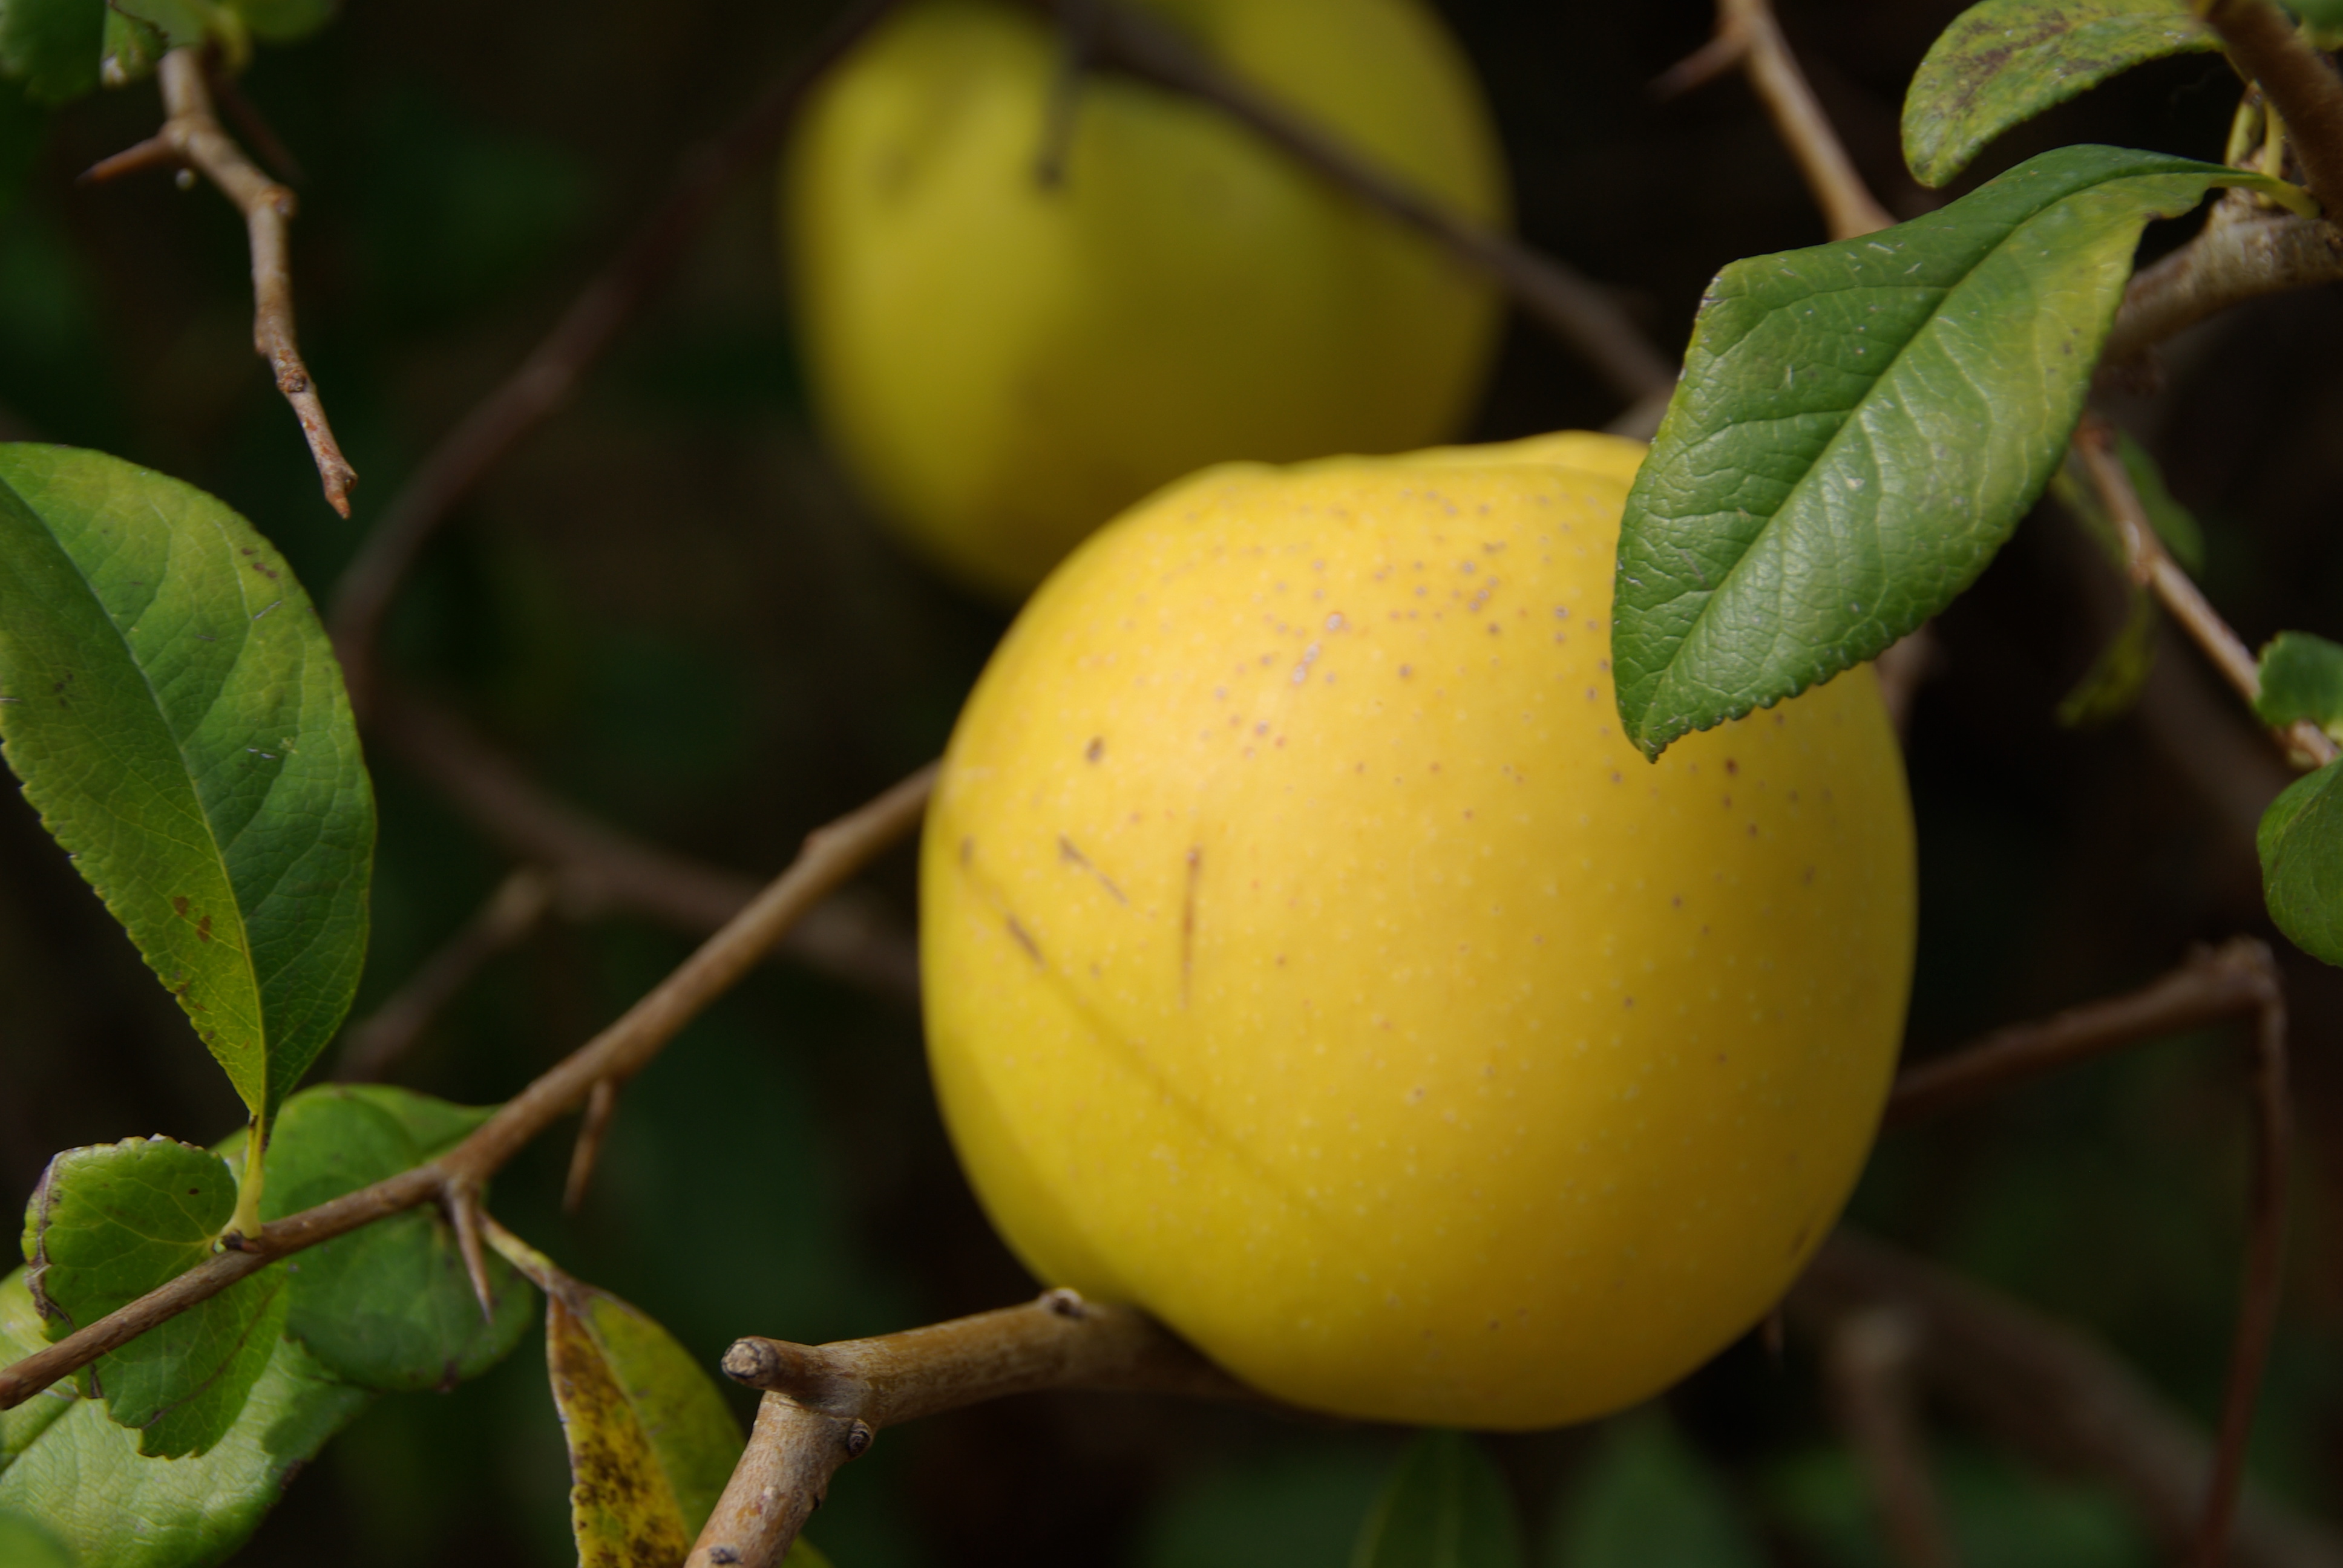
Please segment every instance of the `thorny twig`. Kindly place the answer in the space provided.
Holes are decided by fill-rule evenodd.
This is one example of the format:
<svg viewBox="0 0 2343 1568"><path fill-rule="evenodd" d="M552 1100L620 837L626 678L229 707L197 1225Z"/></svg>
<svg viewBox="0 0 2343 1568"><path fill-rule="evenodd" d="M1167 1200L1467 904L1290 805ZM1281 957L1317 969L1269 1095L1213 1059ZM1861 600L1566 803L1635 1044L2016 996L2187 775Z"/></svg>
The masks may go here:
<svg viewBox="0 0 2343 1568"><path fill-rule="evenodd" d="M440 442L387 507L337 585L327 618L355 703L365 712L371 703L376 639L387 608L425 543L496 462L568 397L587 372L686 255L689 244L738 179L765 165L794 118L799 103L828 69L898 5L900 0L859 0L727 133L685 156L670 192L608 268L591 281L527 359Z"/></svg>
<svg viewBox="0 0 2343 1568"><path fill-rule="evenodd" d="M2073 442L2119 535L2133 581L2149 589L2250 706L2259 699L2258 665L2250 651L2165 548L2116 452L2114 429L2097 417L2087 415L2076 432ZM2282 745L2312 766L2323 766L2343 756L2333 740L2314 724L2300 719L2276 732Z"/></svg>
<svg viewBox="0 0 2343 1568"><path fill-rule="evenodd" d="M2038 1076L2150 1039L2177 1034L2257 1011L2268 1004L2281 1006L2276 966L2265 944L2242 937L2217 948L2195 950L2178 967L2138 990L2071 1008L2044 1020L2004 1027L1967 1045L1924 1060L1897 1075L1886 1110L1886 1126L1903 1126L1970 1104Z"/></svg>
<svg viewBox="0 0 2343 1568"><path fill-rule="evenodd" d="M2311 192L2330 213L2343 210L2343 84L2330 61L2309 43L2272 0L2193 0L2192 9L2219 37L2233 64L2258 86L2283 120Z"/></svg>
<svg viewBox="0 0 2343 1568"><path fill-rule="evenodd" d="M1654 83L1654 94L1670 97L1701 85L1735 65L1742 65L1783 141L1797 163L1833 239L1847 239L1893 226L1895 219L1869 191L1820 106L1779 28L1769 0L1717 0L1717 30L1711 42Z"/></svg>
<svg viewBox="0 0 2343 1568"><path fill-rule="evenodd" d="M2276 1325L2283 1274L2287 1171L2291 1140L2285 1000L2277 966L2265 943L2238 938L2218 949L2198 951L2171 973L2137 992L2070 1010L2042 1022L2003 1029L1973 1045L1921 1064L1899 1075L1888 1104L1890 1124L1911 1121L2021 1080L2117 1048L2241 1015L2254 1020L2252 1121L2255 1151L2247 1252L2217 1450L2202 1491L2194 1561L2203 1568L2219 1568L2232 1533L2250 1428Z"/></svg>
<svg viewBox="0 0 2343 1568"><path fill-rule="evenodd" d="M728 1376L766 1392L747 1450L687 1562L689 1568L719 1563L761 1568L785 1553L840 1467L866 1451L881 1427L1018 1392L1044 1389L1152 1392L1249 1401L1261 1399L1133 1307L1086 1302L1073 1291L1051 1290L1027 1304L877 1338L811 1347L755 1337L736 1342L721 1363Z"/></svg>
<svg viewBox="0 0 2343 1568"><path fill-rule="evenodd" d="M573 1215L581 1209L617 1107L618 1091L611 1080L598 1081L590 1091L573 1148L571 1161L564 1181L563 1212Z"/></svg>
<svg viewBox="0 0 2343 1568"><path fill-rule="evenodd" d="M2096 1341L1990 1289L1843 1226L1824 1246L1787 1301L1793 1321L1825 1338L1845 1315L1865 1307L1888 1306L1906 1313L1915 1326L1914 1367L1935 1393L1969 1420L2054 1472L2097 1480L2122 1497L2177 1554L2197 1538L2214 1458L2206 1437L2135 1372ZM2228 1560L2238 1568L2343 1568L2343 1542L2323 1525L2250 1487L2240 1501Z"/></svg>
<svg viewBox="0 0 2343 1568"><path fill-rule="evenodd" d="M488 960L523 941L553 906L556 888L553 879L537 866L525 866L508 875L472 919L381 1007L346 1032L336 1077L344 1081L372 1081L383 1079L436 1017Z"/></svg>
<svg viewBox="0 0 2343 1568"><path fill-rule="evenodd" d="M1865 1473L1896 1559L1905 1568L1958 1568L1958 1558L1933 1483L1912 1375L1918 1332L1908 1315L1892 1307L1872 1306L1849 1313L1832 1326L1825 1351L1825 1367L1838 1421Z"/></svg>
<svg viewBox="0 0 2343 1568"><path fill-rule="evenodd" d="M349 517L348 491L357 477L340 450L297 342L286 229L297 206L292 191L265 176L221 126L216 116L201 49L189 46L166 54L157 70L166 118L156 136L91 167L82 178L96 182L136 170L175 165L200 172L239 209L246 222L255 298L255 349L269 365L277 387L295 412L316 461L327 503L342 517Z"/></svg>
<svg viewBox="0 0 2343 1568"><path fill-rule="evenodd" d="M799 857L749 905L620 1018L528 1086L448 1153L433 1161L270 1224L139 1299L0 1372L0 1410L10 1409L88 1362L276 1261L423 1202L442 1201L462 1228L473 1193L525 1145L589 1096L595 1083L624 1081L641 1070L681 1029L753 967L795 920L919 822L934 781L932 765L855 811L809 835Z"/></svg>

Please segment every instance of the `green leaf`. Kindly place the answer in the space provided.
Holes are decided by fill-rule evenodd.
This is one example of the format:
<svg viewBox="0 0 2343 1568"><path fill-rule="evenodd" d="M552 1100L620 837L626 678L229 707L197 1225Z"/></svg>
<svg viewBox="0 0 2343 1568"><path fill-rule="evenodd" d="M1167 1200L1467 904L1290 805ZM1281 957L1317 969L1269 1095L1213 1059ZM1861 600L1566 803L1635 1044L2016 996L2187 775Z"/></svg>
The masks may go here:
<svg viewBox="0 0 2343 1568"><path fill-rule="evenodd" d="M139 1456L133 1434L114 1423L94 1400L73 1401L0 1475L0 1508L32 1516L93 1568L208 1568L228 1558L252 1533L297 1471L370 1402L372 1395L333 1381L298 1346L280 1339L232 1429L202 1456L165 1461Z"/></svg>
<svg viewBox="0 0 2343 1568"><path fill-rule="evenodd" d="M2254 704L2257 714L2266 724L2281 728L2306 719L2332 735L2343 734L2343 646L2311 634L2284 631L2261 649L2258 664L2260 692Z"/></svg>
<svg viewBox="0 0 2343 1568"><path fill-rule="evenodd" d="M172 45L165 30L151 20L110 4L106 15L99 77L109 87L117 87L148 77Z"/></svg>
<svg viewBox="0 0 2343 1568"><path fill-rule="evenodd" d="M97 86L106 8L105 0L0 0L0 75L21 82L26 94L35 104L56 105L82 96Z"/></svg>
<svg viewBox="0 0 2343 1568"><path fill-rule="evenodd" d="M2062 727L2087 728L2107 723L2130 710L2137 702L2153 668L2161 618L2152 594L2137 587L2130 590L2126 622L2058 706L2056 716Z"/></svg>
<svg viewBox="0 0 2343 1568"><path fill-rule="evenodd" d="M0 1568L75 1568L75 1559L65 1543L31 1516L10 1510L0 1510Z"/></svg>
<svg viewBox="0 0 2343 1568"><path fill-rule="evenodd" d="M1550 1568L1644 1568L1654 1563L1676 1568L1762 1568L1768 1559L1725 1483L1680 1437L1662 1412L1654 1409L1614 1422L1555 1523L1544 1560Z"/></svg>
<svg viewBox="0 0 2343 1568"><path fill-rule="evenodd" d="M206 0L106 0L111 14L126 17L142 24L158 36L165 50L201 44L214 29L210 25L215 8Z"/></svg>
<svg viewBox="0 0 2343 1568"><path fill-rule="evenodd" d="M2333 49L2343 44L2343 0L2285 0L2288 8L2309 26L2316 46L2325 49Z"/></svg>
<svg viewBox="0 0 2343 1568"><path fill-rule="evenodd" d="M2004 132L2131 67L2165 55L2217 50L2219 43L2181 0L1984 0L1961 15L1936 39L1913 77L1904 106L1902 126L1904 151L1914 174L1925 186L1940 186L1959 174L1984 146Z"/></svg>
<svg viewBox="0 0 2343 1568"><path fill-rule="evenodd" d="M1403 1455L1371 1512L1353 1552L1350 1568L1519 1568L1524 1560L1518 1518L1505 1483L1479 1446L1461 1432L1434 1431L1422 1433Z"/></svg>
<svg viewBox="0 0 2343 1568"><path fill-rule="evenodd" d="M1939 211L1869 236L1729 265L1712 285L1695 323L1684 376L1626 503L1618 553L1613 653L1624 732L1653 758L1675 738L1774 703L1876 655L1946 605L1987 563L2039 492L2066 444L2147 218L2184 211L2217 185L2276 186L2256 175L2156 154L2078 145L2038 156Z"/></svg>
<svg viewBox="0 0 2343 1568"><path fill-rule="evenodd" d="M2145 448L2127 432L2117 431L2116 452L2160 541L2183 568L2193 574L2203 571L2206 547L2201 528L2192 513L2169 494L2159 467Z"/></svg>
<svg viewBox="0 0 2343 1568"><path fill-rule="evenodd" d="M2202 572L2205 545L2201 528L2192 514L2169 494L2157 464L2143 447L2126 431L2116 432L2116 454L2157 538L2180 566L2192 574ZM2049 481L2050 493L2091 535L2119 571L2129 570L2129 553L2080 455L2071 447Z"/></svg>
<svg viewBox="0 0 2343 1568"><path fill-rule="evenodd" d="M575 1279L507 1232L491 1232L497 1248L548 1295L548 1365L572 1462L572 1526L584 1568L659 1568L684 1556L719 1497L745 1445L739 1429L714 1380L660 1325L620 1299Z"/></svg>
<svg viewBox="0 0 2343 1568"><path fill-rule="evenodd" d="M229 0L230 8L240 15L255 36L269 43L292 43L313 34L333 19L339 8L339 0Z"/></svg>
<svg viewBox="0 0 2343 1568"><path fill-rule="evenodd" d="M236 1185L228 1165L209 1151L164 1139L131 1139L118 1143L68 1151L52 1159L28 1208L25 1252L33 1264L26 1281L52 1342L143 1295L206 1259L235 1207ZM286 1275L272 1268L242 1281L101 1357L85 1372L86 1392L102 1395L114 1421L138 1431L141 1453L169 1457L203 1452L229 1431L266 1363L286 1318Z"/></svg>
<svg viewBox="0 0 2343 1568"><path fill-rule="evenodd" d="M498 1258L488 1260L494 1316L485 1321L462 1263L453 1228L435 1208L399 1213L305 1251L293 1276L286 1332L308 1349L331 1374L360 1386L388 1392L446 1388L485 1371L509 1353L528 1328L533 1296L526 1282ZM285 1104L266 1154L267 1184L261 1212L270 1221L328 1201L437 1158L488 1117L490 1110L461 1107L388 1086L324 1085L304 1091Z"/></svg>
<svg viewBox="0 0 2343 1568"><path fill-rule="evenodd" d="M2072 729L2106 723L2132 709L2153 668L2162 616L2151 593L2137 584L2130 588L2125 623L2056 711L2058 723ZM2169 495L2155 461L2127 432L2117 433L2116 452L2157 536L2178 563L2192 572L2201 569L2204 546L2201 531L2193 516ZM2117 573L2130 575L2129 552L2080 455L2071 447L2049 481L2049 492L2099 547Z"/></svg>
<svg viewBox="0 0 2343 1568"><path fill-rule="evenodd" d="M311 605L282 558L241 517L194 487L98 453L34 445L0 446L0 742L29 799L187 1014L253 1114L267 1119L335 1031L348 1006L364 957L374 829L373 801L338 668Z"/></svg>
<svg viewBox="0 0 2343 1568"><path fill-rule="evenodd" d="M2257 833L2267 906L2279 929L2302 950L2329 964L2343 965L2343 791L2337 787L2343 775L2343 763L2331 763L2287 788L2267 809Z"/></svg>

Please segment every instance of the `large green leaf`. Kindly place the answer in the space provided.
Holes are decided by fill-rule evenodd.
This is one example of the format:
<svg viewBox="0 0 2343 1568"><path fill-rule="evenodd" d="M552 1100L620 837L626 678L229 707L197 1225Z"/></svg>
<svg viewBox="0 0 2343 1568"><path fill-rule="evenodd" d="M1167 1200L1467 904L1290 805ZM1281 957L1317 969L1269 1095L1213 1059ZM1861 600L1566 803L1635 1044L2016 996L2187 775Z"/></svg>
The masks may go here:
<svg viewBox="0 0 2343 1568"><path fill-rule="evenodd" d="M2287 788L2267 809L2258 830L2258 844L2267 905L2278 928L2302 950L2330 964L2343 965L2343 762L2331 763Z"/></svg>
<svg viewBox="0 0 2343 1568"><path fill-rule="evenodd" d="M34 103L55 105L80 96L97 86L106 0L0 0L0 75L20 82Z"/></svg>
<svg viewBox="0 0 2343 1568"><path fill-rule="evenodd" d="M1612 648L1624 732L1651 757L1679 737L1780 700L1879 653L1956 598L2005 541L2062 454L2147 219L2185 211L2212 187L2231 183L2300 194L2237 170L2149 153L2082 145L2039 156L1938 212L1865 237L1732 264L1715 279L1696 320L1683 377L1625 507L1618 558Z"/></svg>
<svg viewBox="0 0 2343 1568"><path fill-rule="evenodd" d="M1516 1510L1503 1478L1479 1446L1460 1432L1430 1431L1421 1434L1403 1455L1370 1513L1353 1549L1350 1568L1522 1568L1524 1559Z"/></svg>
<svg viewBox="0 0 2343 1568"><path fill-rule="evenodd" d="M206 1259L235 1206L236 1186L230 1168L213 1152L165 1139L132 1139L118 1143L68 1151L52 1159L28 1208L25 1251L33 1265L26 1282L53 1341L135 1300ZM284 1271L273 1268L256 1273L98 1358L85 1375L116 1422L138 1431L141 1453L171 1457L205 1452L229 1432L280 1335L287 1310Z"/></svg>
<svg viewBox="0 0 2343 1568"><path fill-rule="evenodd" d="M2306 719L2332 735L2343 732L2343 645L2305 632L2282 632L2261 650L2258 661L2260 690L2255 703L2256 713L2266 723L2278 728Z"/></svg>
<svg viewBox="0 0 2343 1568"><path fill-rule="evenodd" d="M306 1346L332 1375L367 1388L393 1392L447 1387L481 1372L506 1356L528 1330L534 1297L527 1282L498 1257L488 1258L493 1316L484 1319L463 1264L453 1228L435 1208L394 1215L304 1252L293 1279L286 1334ZM324 1202L425 1162L453 1146L491 1113L387 1086L322 1085L297 1095L283 1107L266 1157L267 1185L261 1213L271 1220Z"/></svg>
<svg viewBox="0 0 2343 1568"><path fill-rule="evenodd" d="M496 1246L548 1294L548 1367L573 1468L572 1523L582 1568L662 1568L685 1555L719 1496L744 1447L741 1432L714 1380L660 1325L621 1300L568 1275L509 1233L498 1232Z"/></svg>
<svg viewBox="0 0 2343 1568"><path fill-rule="evenodd" d="M364 957L374 825L372 797L337 665L309 601L280 556L237 514L192 487L101 454L49 446L0 446L0 743L43 819L180 1003L255 1116L267 1119L334 1032L347 1008Z"/></svg>
<svg viewBox="0 0 2343 1568"><path fill-rule="evenodd" d="M2137 64L2175 54L2218 49L2218 41L2181 0L1984 0L1962 14L1938 36L1911 80L1903 111L1902 132L1906 158L1922 184L1940 186L1959 174L1986 143L2008 129Z"/></svg>
<svg viewBox="0 0 2343 1568"><path fill-rule="evenodd" d="M134 1435L111 1421L96 1400L73 1400L0 1473L0 1508L31 1517L94 1568L207 1568L228 1558L248 1537L300 1468L367 1406L373 1395L331 1380L297 1345L279 1338L265 1370L226 1435L202 1456L170 1460L141 1457Z"/></svg>
<svg viewBox="0 0 2343 1568"><path fill-rule="evenodd" d="M1614 1422L1555 1520L1544 1562L1554 1568L1762 1568L1768 1558L1725 1483L1675 1432L1662 1411L1655 1408Z"/></svg>

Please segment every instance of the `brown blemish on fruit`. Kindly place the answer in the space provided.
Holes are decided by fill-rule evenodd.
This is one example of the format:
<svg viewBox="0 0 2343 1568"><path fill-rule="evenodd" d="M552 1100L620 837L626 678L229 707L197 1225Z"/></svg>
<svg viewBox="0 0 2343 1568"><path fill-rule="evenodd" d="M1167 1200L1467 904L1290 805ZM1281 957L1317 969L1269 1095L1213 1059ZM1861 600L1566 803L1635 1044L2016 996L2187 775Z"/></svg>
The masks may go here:
<svg viewBox="0 0 2343 1568"><path fill-rule="evenodd" d="M1128 899L1112 879L1096 867L1072 842L1070 838L1061 834L1059 843L1061 860L1092 875L1119 903L1128 904Z"/></svg>
<svg viewBox="0 0 2343 1568"><path fill-rule="evenodd" d="M1198 885L1201 872L1202 846L1192 846L1186 854L1186 872L1182 922L1181 1005L1184 1010L1189 1005L1192 967Z"/></svg>
<svg viewBox="0 0 2343 1568"><path fill-rule="evenodd" d="M1085 760L1094 764L1101 759L1104 749L1102 738L1095 737L1090 740L1084 751Z"/></svg>
<svg viewBox="0 0 2343 1568"><path fill-rule="evenodd" d="M1046 961L1036 942L1013 915L1003 915L1004 926L1008 932L1026 951L1037 965L1045 965Z"/></svg>

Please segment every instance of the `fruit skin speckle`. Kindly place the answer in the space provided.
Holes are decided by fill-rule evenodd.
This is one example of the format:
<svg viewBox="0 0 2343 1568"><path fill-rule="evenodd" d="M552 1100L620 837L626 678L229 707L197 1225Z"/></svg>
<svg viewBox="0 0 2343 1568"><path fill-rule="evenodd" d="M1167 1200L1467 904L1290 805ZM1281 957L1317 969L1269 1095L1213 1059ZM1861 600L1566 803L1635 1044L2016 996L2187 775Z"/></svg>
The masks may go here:
<svg viewBox="0 0 2343 1568"><path fill-rule="evenodd" d="M1627 1406L1684 1375L1767 1312L1830 1227L1866 1152L1896 1055L1916 922L1912 829L1899 752L1867 668L1644 762L1618 733L1606 654L1615 526L1641 447L1607 437L1569 434L1497 447L1204 471L1138 507L1086 545L1034 598L962 714L928 823L920 892L930 1060L947 1123L979 1195L1007 1241L1047 1283L1143 1304L1238 1375L1290 1402L1352 1416L1497 1429L1554 1425ZM1572 634L1490 638L1489 625Z"/></svg>

